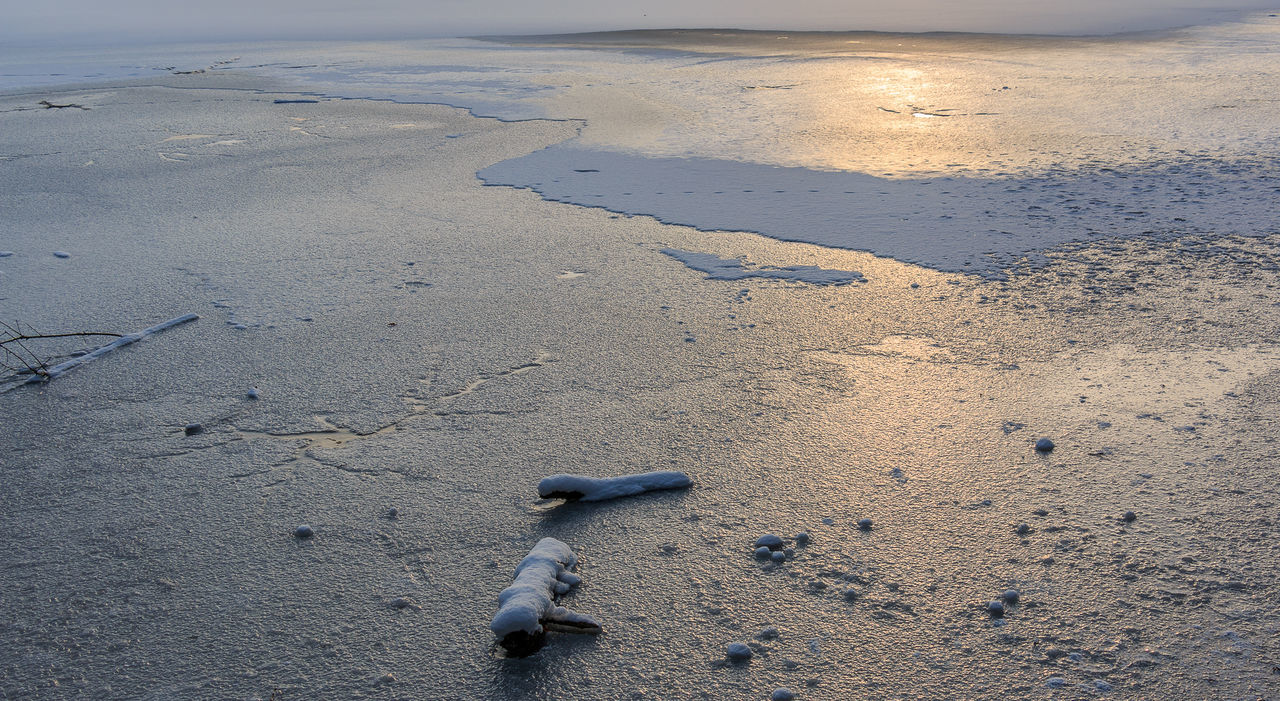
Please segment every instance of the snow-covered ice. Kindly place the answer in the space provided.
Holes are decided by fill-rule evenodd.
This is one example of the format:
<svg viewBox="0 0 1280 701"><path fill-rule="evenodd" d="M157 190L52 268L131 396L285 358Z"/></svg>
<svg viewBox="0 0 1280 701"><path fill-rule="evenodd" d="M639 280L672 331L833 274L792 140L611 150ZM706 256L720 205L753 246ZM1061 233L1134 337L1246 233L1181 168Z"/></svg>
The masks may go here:
<svg viewBox="0 0 1280 701"><path fill-rule="evenodd" d="M599 501L640 494L650 491L688 488L693 483L687 474L677 471L656 471L610 478L596 478L578 475L560 474L547 477L539 481L538 490L540 498L559 498L584 501Z"/></svg>

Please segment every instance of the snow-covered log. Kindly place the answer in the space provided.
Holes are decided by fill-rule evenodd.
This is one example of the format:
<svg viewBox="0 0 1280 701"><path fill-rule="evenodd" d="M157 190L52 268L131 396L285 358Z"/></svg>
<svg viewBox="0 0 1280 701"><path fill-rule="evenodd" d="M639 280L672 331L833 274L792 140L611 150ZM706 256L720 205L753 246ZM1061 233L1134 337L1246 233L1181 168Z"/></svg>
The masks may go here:
<svg viewBox="0 0 1280 701"><path fill-rule="evenodd" d="M687 474L677 471L658 471L603 479L574 475L562 474L545 477L539 484L538 489L540 497L587 501L600 501L639 494L650 491L687 488L693 483Z"/></svg>
<svg viewBox="0 0 1280 701"><path fill-rule="evenodd" d="M521 656L531 654L541 647L547 627L569 632L597 633L601 631L601 625L589 616L573 613L555 604L553 599L568 592L582 580L570 571L577 565L577 558L568 545L553 538L543 538L516 567L514 583L499 595L500 609L491 621L490 628L509 652Z"/></svg>

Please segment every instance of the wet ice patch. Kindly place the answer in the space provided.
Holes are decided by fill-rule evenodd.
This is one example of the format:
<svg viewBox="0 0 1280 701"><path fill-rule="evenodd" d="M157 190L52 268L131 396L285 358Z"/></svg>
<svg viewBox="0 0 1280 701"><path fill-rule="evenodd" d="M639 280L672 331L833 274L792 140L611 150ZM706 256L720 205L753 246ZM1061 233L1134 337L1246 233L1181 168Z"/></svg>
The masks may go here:
<svg viewBox="0 0 1280 701"><path fill-rule="evenodd" d="M679 249L663 248L661 252L680 261L690 268L707 274L707 279L730 280L738 280L748 278L759 278L792 280L818 285L845 285L854 282L866 282L865 278L858 272L822 268L815 266L763 267L747 268L741 260L721 258L713 254L684 251Z"/></svg>
<svg viewBox="0 0 1280 701"><path fill-rule="evenodd" d="M1009 268L1046 264L1043 252L1070 244L1106 238L1195 234L1262 236L1275 231L1271 212L1275 163L1261 157L1251 162L1224 161L1209 157L1120 168L1052 172L1023 178L941 177L895 179L854 172L832 172L710 158L655 158L569 143L552 147L482 169L477 175L487 184L531 189L547 200L653 217L663 222L701 229L751 232L778 239L867 252L939 270L1003 277ZM730 261L685 255L686 264L725 279L748 277Z"/></svg>

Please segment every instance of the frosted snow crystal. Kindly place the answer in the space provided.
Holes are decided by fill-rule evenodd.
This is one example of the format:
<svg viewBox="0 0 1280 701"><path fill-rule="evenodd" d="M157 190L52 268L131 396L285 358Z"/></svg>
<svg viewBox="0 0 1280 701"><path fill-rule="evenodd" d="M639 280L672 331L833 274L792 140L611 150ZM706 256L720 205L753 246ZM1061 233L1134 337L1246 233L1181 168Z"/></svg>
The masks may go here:
<svg viewBox="0 0 1280 701"><path fill-rule="evenodd" d="M658 471L603 479L576 475L560 474L547 477L539 482L538 491L541 498L560 498L585 501L599 501L640 494L649 491L687 488L693 483L686 473L676 471Z"/></svg>
<svg viewBox="0 0 1280 701"><path fill-rule="evenodd" d="M773 691L770 697L771 701L792 701L795 697L794 693L785 687L781 687Z"/></svg>
<svg viewBox="0 0 1280 701"><path fill-rule="evenodd" d="M545 624L560 629L595 633L601 631L601 625L589 616L573 613L554 604L553 597L565 593L582 580L569 571L577 564L577 557L567 545L553 538L542 538L518 565L515 572L515 581L499 595L499 610L491 621L490 628L508 650L518 654L530 654L540 646Z"/></svg>
<svg viewBox="0 0 1280 701"><path fill-rule="evenodd" d="M1050 452L1056 447L1053 441L1046 437L1042 437L1035 442L1035 450L1041 452Z"/></svg>
<svg viewBox="0 0 1280 701"><path fill-rule="evenodd" d="M766 534L761 536L756 540L754 545L757 547L766 547L771 550L783 548L783 541L779 536L772 534Z"/></svg>
<svg viewBox="0 0 1280 701"><path fill-rule="evenodd" d="M744 643L740 642L735 642L728 645L726 651L727 658L733 661L745 661L751 659L753 655L752 649Z"/></svg>

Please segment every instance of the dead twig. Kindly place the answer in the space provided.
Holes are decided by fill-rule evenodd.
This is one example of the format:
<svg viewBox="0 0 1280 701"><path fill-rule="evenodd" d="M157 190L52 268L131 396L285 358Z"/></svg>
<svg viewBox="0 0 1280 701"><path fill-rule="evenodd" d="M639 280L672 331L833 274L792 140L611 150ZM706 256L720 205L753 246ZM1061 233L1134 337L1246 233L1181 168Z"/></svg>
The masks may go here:
<svg viewBox="0 0 1280 701"><path fill-rule="evenodd" d="M38 103L47 109L62 109L73 108L87 111L89 108L74 103L60 104L53 103L47 100L42 100Z"/></svg>
<svg viewBox="0 0 1280 701"><path fill-rule="evenodd" d="M6 335L0 339L0 367L16 373L36 375L43 377L48 376L47 354L38 354L26 343L30 341L77 337L106 336L120 338L121 334L106 332L75 332L44 334L32 329L24 331L20 322L13 325L0 321L0 328Z"/></svg>
<svg viewBox="0 0 1280 701"><path fill-rule="evenodd" d="M0 341L0 363L15 373L30 375L25 379L19 380L0 387L0 395L25 384L35 382L47 382L72 369L115 350L172 327L198 319L197 314L185 314L132 334L124 335L106 332L77 332L57 334L45 334L23 331L20 324L14 327L0 321L0 326L9 331L12 337ZM40 339L73 337L77 336L112 336L116 340L49 368L48 359L34 353L24 341Z"/></svg>

